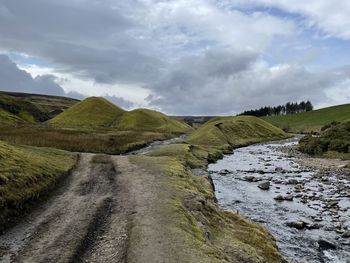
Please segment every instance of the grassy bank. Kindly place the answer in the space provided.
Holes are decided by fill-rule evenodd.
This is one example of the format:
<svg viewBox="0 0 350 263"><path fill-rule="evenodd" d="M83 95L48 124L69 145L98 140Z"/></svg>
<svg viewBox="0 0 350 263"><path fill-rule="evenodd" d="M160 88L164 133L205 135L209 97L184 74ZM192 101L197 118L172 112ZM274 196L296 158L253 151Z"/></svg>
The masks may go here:
<svg viewBox="0 0 350 263"><path fill-rule="evenodd" d="M185 159L180 152L176 158L173 150L168 147L161 154L160 152L150 153L150 156L134 156L130 158L135 163L164 174L167 176L165 189L170 194L169 201L172 212L164 216L171 217L172 219L168 226L161 226L167 228L171 237L175 240L174 244L177 248L179 258L181 262L201 262L205 263L226 262L244 263L283 262L272 237L265 228L246 219L237 214L225 211L221 209L216 205L214 195L209 179L205 176L197 176L193 175L190 168L187 164L192 162L196 158L186 145L175 146L183 149L182 153L186 152ZM165 156L167 149L172 157ZM198 162L204 161L199 158Z"/></svg>
<svg viewBox="0 0 350 263"><path fill-rule="evenodd" d="M137 149L147 144L156 140L163 140L177 136L177 134L163 133L147 131L143 132L135 131L121 131L110 129L59 129L36 127L24 127L22 128L4 128L0 130L0 139L11 143L23 145L29 145L41 147L49 147L76 152L89 152L113 154L117 154L124 153L131 150Z"/></svg>
<svg viewBox="0 0 350 263"><path fill-rule="evenodd" d="M308 154L317 156L333 158L350 159L350 122L339 123L335 122L323 127L321 133L319 137L307 136L301 139L299 143L299 149L300 151Z"/></svg>
<svg viewBox="0 0 350 263"><path fill-rule="evenodd" d="M51 190L60 178L68 173L76 163L76 155L63 151L46 148L39 148L23 146L16 146L0 141L0 224L2 229L6 224L8 219L22 211L25 206L33 200L37 199Z"/></svg>
<svg viewBox="0 0 350 263"><path fill-rule="evenodd" d="M186 140L187 143L194 146L194 152L198 155L203 155L208 154L207 159L214 161L218 159L224 153L229 152L234 148L250 144L266 141L277 140L289 137L285 132L261 119L249 116L240 116L238 117L221 117L215 118L203 125L190 135Z"/></svg>
<svg viewBox="0 0 350 263"><path fill-rule="evenodd" d="M292 114L284 116L278 116L264 117L263 119L278 127L291 132L300 133L315 132L319 132L322 127L334 121L344 122L350 120L350 104L341 105L325 108L308 112L296 114Z"/></svg>
<svg viewBox="0 0 350 263"><path fill-rule="evenodd" d="M223 153L234 147L270 140L286 138L288 136L284 132L259 119L251 117L243 117L231 118L227 117L215 119L204 125L196 131L183 143L168 145L153 151L144 156L130 156L132 162L165 174L166 180L165 192L170 193L169 202L172 207L172 215L163 215L174 218L167 228L172 232L168 234L176 240L182 241L174 244L178 247L180 262L227 262L244 263L283 262L273 239L265 228L248 220L237 214L220 209L215 202L215 198L209 176L195 176L190 168L200 168L205 170L209 161L213 161L221 157Z"/></svg>

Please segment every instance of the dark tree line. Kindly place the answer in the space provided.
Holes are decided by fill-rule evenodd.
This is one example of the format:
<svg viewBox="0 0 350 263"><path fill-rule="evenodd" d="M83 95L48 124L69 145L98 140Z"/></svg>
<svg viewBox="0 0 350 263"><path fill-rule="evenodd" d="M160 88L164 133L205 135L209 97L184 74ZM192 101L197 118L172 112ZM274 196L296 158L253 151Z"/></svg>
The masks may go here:
<svg viewBox="0 0 350 263"><path fill-rule="evenodd" d="M283 115L292 114L311 111L313 110L313 106L311 102L309 101L303 101L299 103L297 102L288 102L284 105L275 106L275 107L266 106L259 109L245 111L238 115L249 115L258 117L269 116Z"/></svg>

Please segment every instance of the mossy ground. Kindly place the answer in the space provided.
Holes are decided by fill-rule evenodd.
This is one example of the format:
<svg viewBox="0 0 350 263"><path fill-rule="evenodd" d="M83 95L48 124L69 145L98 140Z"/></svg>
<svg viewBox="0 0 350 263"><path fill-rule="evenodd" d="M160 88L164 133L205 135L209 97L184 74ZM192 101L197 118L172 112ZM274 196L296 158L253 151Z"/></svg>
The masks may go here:
<svg viewBox="0 0 350 263"><path fill-rule="evenodd" d="M1 225L7 224L6 220L10 217L16 215L29 201L37 199L51 189L56 184L60 177L68 173L76 163L76 155L64 151L47 148L40 148L24 146L16 146L0 141L0 219Z"/></svg>
<svg viewBox="0 0 350 263"><path fill-rule="evenodd" d="M300 133L319 132L322 127L334 121L344 122L345 121L350 121L350 104L341 105L325 108L308 112L296 114L292 114L283 116L278 116L264 117L263 119L267 121L276 126L289 131L289 132Z"/></svg>

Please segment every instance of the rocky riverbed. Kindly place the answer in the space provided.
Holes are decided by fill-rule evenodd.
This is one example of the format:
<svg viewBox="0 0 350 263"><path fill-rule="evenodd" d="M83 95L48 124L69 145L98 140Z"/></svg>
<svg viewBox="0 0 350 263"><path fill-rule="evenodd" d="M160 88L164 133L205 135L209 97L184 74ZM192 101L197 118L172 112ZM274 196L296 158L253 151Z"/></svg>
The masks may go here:
<svg viewBox="0 0 350 263"><path fill-rule="evenodd" d="M329 262L346 263L350 262L350 180L349 169L345 168L346 164L342 161L311 158L298 152L295 147L298 141L298 137L277 142L261 144L236 149L232 155L228 155L216 163L208 166L213 180L219 205L226 209L236 211L257 222L263 223L275 237L282 254L291 262Z"/></svg>

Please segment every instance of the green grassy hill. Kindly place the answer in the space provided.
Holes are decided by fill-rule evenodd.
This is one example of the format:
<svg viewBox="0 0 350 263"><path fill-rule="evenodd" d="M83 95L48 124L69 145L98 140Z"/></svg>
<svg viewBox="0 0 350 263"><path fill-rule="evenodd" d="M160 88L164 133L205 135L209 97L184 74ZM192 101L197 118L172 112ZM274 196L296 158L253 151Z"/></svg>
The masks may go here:
<svg viewBox="0 0 350 263"><path fill-rule="evenodd" d="M283 116L278 116L264 117L263 119L269 122L274 125L286 130L293 132L305 132L318 131L325 125L335 121L343 122L344 121L350 121L350 104L345 104L321 109L308 112Z"/></svg>
<svg viewBox="0 0 350 263"><path fill-rule="evenodd" d="M111 127L115 122L125 111L113 104L107 100L101 97L89 97L73 106L49 121L49 125L50 124L57 127Z"/></svg>
<svg viewBox="0 0 350 263"><path fill-rule="evenodd" d="M150 131L154 131L170 133L181 133L191 131L192 129L190 126L180 121L171 118L162 113L155 111L147 109L137 109L132 111L124 113L118 121L116 127L120 130L131 130Z"/></svg>
<svg viewBox="0 0 350 263"><path fill-rule="evenodd" d="M78 100L63 97L42 95L31 94L23 93L0 92L0 126L11 126L19 124L32 123L43 122L51 118L59 113L75 104Z"/></svg>
<svg viewBox="0 0 350 263"><path fill-rule="evenodd" d="M286 133L278 128L263 120L252 116L240 116L238 117L219 117L211 120L203 125L189 136L186 141L191 144L204 146L221 148L222 149L235 147L248 144L270 140L281 139L287 137Z"/></svg>
<svg viewBox="0 0 350 263"><path fill-rule="evenodd" d="M100 128L109 128L122 131L148 131L166 133L183 133L193 130L190 126L180 121L171 118L162 113L146 109L138 109L131 111L125 111L103 98L99 97L90 97L73 106L49 121L48 123L55 127L73 127L77 128L81 127Z"/></svg>
<svg viewBox="0 0 350 263"><path fill-rule="evenodd" d="M76 156L68 152L47 148L40 148L25 146L17 146L0 141L0 229L4 225L9 217L17 214L27 202L36 199L52 188L60 177L66 174L74 165L76 161Z"/></svg>

